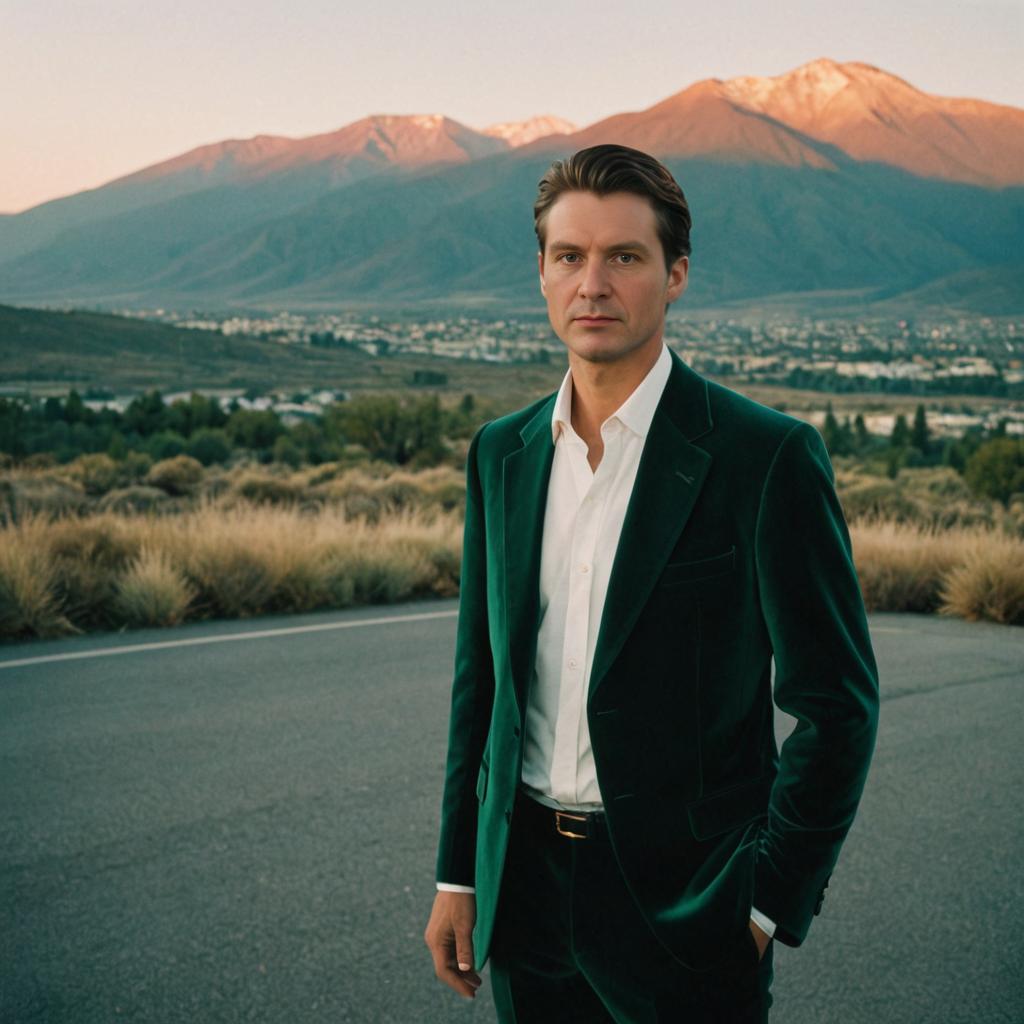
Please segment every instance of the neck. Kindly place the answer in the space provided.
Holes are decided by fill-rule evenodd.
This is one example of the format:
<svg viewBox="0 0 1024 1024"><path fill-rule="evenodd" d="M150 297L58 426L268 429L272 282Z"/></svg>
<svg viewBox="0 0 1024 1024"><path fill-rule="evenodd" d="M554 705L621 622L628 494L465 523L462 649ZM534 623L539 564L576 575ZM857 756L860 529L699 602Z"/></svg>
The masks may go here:
<svg viewBox="0 0 1024 1024"><path fill-rule="evenodd" d="M621 359L610 362L593 362L581 358L570 351L569 360L573 387L571 416L573 429L586 443L600 442L600 425L619 408L640 384L659 358L663 342L660 333L656 343L645 344Z"/></svg>

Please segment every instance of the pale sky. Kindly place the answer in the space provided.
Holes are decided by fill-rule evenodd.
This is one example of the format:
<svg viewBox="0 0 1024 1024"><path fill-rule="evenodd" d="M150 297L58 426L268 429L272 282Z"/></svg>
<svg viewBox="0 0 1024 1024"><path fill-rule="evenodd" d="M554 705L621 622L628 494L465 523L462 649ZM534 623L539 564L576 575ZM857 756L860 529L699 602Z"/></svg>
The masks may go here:
<svg viewBox="0 0 1024 1024"><path fill-rule="evenodd" d="M334 0L226 0L1 0L0 5L0 212L17 212L45 200L87 189L203 144L264 133L298 137L333 130L372 113L441 113L474 127L551 112L583 126L611 114L647 107L703 78L778 74L819 57L872 63L933 94L971 97L1024 107L1024 0L869 0L854 4L823 0L751 5L745 0L679 3L656 0L604 3L599 0L434 0L433 4L380 0L354 7Z"/></svg>

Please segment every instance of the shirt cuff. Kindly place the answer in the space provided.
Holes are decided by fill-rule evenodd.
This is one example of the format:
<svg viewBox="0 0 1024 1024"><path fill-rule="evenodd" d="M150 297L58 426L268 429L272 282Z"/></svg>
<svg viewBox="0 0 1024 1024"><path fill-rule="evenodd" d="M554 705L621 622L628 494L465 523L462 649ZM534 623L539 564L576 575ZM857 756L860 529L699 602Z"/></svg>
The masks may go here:
<svg viewBox="0 0 1024 1024"><path fill-rule="evenodd" d="M437 890L440 891L462 892L469 893L475 893L475 887L443 882L436 882Z"/></svg>
<svg viewBox="0 0 1024 1024"><path fill-rule="evenodd" d="M770 937L774 936L776 926L775 922L752 906L750 913L750 919Z"/></svg>

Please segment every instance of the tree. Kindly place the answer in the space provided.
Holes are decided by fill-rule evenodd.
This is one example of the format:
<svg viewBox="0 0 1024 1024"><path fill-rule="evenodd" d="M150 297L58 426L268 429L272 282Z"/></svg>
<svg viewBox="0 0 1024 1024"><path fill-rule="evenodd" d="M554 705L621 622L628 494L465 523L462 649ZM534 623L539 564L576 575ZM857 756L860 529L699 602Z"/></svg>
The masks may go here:
<svg viewBox="0 0 1024 1024"><path fill-rule="evenodd" d="M303 458L302 453L293 439L286 434L282 434L274 442L272 451L274 461L286 464L292 468L296 468L302 464Z"/></svg>
<svg viewBox="0 0 1024 1024"><path fill-rule="evenodd" d="M231 456L231 446L224 430L212 428L202 428L197 430L189 437L184 450L186 454L197 460L204 466L209 466L215 463L226 463Z"/></svg>
<svg viewBox="0 0 1024 1024"><path fill-rule="evenodd" d="M125 424L129 430L133 430L143 437L148 437L165 428L166 424L166 408L159 390L154 389L134 399L127 408L124 415Z"/></svg>
<svg viewBox="0 0 1024 1024"><path fill-rule="evenodd" d="M823 427L822 434L829 455L844 455L851 454L853 450L853 438L848 416L841 426L832 410L831 402L829 402Z"/></svg>
<svg viewBox="0 0 1024 1024"><path fill-rule="evenodd" d="M421 397L403 402L393 395L366 395L341 403L336 403L325 413L324 428L328 438L361 445L374 457L404 465L414 460L421 465L435 463L444 457L446 450L442 437L443 420L441 407L436 395Z"/></svg>
<svg viewBox="0 0 1024 1024"><path fill-rule="evenodd" d="M71 423L83 422L86 418L87 409L84 403L76 389L70 391L64 406L64 418L66 422Z"/></svg>
<svg viewBox="0 0 1024 1024"><path fill-rule="evenodd" d="M930 447L929 434L924 405L919 403L916 408L913 424L910 435L910 444L924 454L928 453Z"/></svg>
<svg viewBox="0 0 1024 1024"><path fill-rule="evenodd" d="M890 448L902 448L908 446L910 442L910 429L908 425L904 414L900 413L896 418L890 438Z"/></svg>
<svg viewBox="0 0 1024 1024"><path fill-rule="evenodd" d="M983 442L967 460L964 473L966 482L974 493L997 500L1006 505L1014 492L1024 492L1024 439L1000 437Z"/></svg>
<svg viewBox="0 0 1024 1024"><path fill-rule="evenodd" d="M240 409L230 415L225 429L235 445L256 450L269 450L278 436L285 432L285 428L277 414L271 410Z"/></svg>
<svg viewBox="0 0 1024 1024"><path fill-rule="evenodd" d="M871 438L866 426L866 423L862 414L858 413L854 421L855 447L858 452L863 452L869 447Z"/></svg>

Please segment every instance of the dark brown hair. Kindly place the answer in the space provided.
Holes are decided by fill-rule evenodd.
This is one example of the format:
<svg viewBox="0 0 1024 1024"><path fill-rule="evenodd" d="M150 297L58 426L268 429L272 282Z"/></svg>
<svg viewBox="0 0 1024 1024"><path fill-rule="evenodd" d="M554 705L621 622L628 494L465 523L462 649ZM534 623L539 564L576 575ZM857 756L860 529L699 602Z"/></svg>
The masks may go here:
<svg viewBox="0 0 1024 1024"><path fill-rule="evenodd" d="M620 145L602 144L580 150L567 159L554 162L539 183L538 195L534 205L535 230L541 252L545 249L546 218L551 207L562 194L572 191L586 191L602 196L617 192L628 192L649 198L655 213L657 229L667 271L680 256L690 255L691 214L682 190L666 167L655 158L641 151Z"/></svg>

